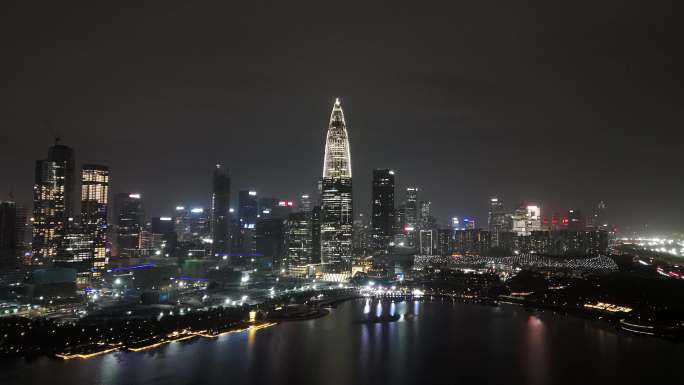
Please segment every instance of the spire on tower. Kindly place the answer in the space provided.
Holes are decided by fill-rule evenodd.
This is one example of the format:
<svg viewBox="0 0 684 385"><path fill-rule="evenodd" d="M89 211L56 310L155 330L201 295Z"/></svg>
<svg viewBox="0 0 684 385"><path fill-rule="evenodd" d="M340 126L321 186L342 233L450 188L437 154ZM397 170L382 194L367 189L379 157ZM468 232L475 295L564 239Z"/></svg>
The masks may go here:
<svg viewBox="0 0 684 385"><path fill-rule="evenodd" d="M339 98L336 98L331 114L326 140L323 175L323 177L330 177L341 178L339 177L351 178L351 164L348 135L343 110Z"/></svg>

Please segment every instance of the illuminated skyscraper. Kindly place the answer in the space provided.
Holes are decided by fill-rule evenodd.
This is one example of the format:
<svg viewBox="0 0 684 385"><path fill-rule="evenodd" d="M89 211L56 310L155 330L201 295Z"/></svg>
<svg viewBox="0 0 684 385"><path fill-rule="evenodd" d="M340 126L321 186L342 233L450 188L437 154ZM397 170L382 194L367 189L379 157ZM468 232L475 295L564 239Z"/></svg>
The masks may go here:
<svg viewBox="0 0 684 385"><path fill-rule="evenodd" d="M418 194L418 187L407 187L406 192L404 206L404 218L405 223L404 230L407 240L407 246L411 247L415 247L417 243L417 235L419 222Z"/></svg>
<svg viewBox="0 0 684 385"><path fill-rule="evenodd" d="M418 198L417 200L418 188L416 187L406 187L406 193L405 198L406 226L414 229L417 228L418 224L419 215L418 210Z"/></svg>
<svg viewBox="0 0 684 385"><path fill-rule="evenodd" d="M105 166L97 165L86 165L82 167L81 210L82 224L84 233L92 238L92 261L94 270L101 270L107 265L107 234L108 226L107 222L108 200L109 168Z"/></svg>
<svg viewBox="0 0 684 385"><path fill-rule="evenodd" d="M190 210L183 206L180 205L175 207L174 224L174 228L179 242L187 242L191 240L190 219Z"/></svg>
<svg viewBox="0 0 684 385"><path fill-rule="evenodd" d="M305 213L310 214L313 208L313 203L310 197L310 195L306 194L300 196L299 209L300 211Z"/></svg>
<svg viewBox="0 0 684 385"><path fill-rule="evenodd" d="M316 205L312 209L310 217L311 223L311 263L317 264L321 262L321 206Z"/></svg>
<svg viewBox="0 0 684 385"><path fill-rule="evenodd" d="M209 210L206 210L202 207L194 207L189 210L189 226L190 232L189 236L191 241L199 243L203 242L203 239L210 238L211 236L211 220Z"/></svg>
<svg viewBox="0 0 684 385"><path fill-rule="evenodd" d="M215 257L221 257L225 255L229 252L230 244L230 234L229 230L230 224L229 208L230 204L230 178L226 169L222 169L220 164L217 164L213 176L213 187L211 204L212 254Z"/></svg>
<svg viewBox="0 0 684 385"><path fill-rule="evenodd" d="M56 143L48 150L48 159L37 161L35 170L33 228L33 239L32 243L33 259L32 263L40 264L53 260L57 253L73 210L74 160L74 151L69 147Z"/></svg>
<svg viewBox="0 0 684 385"><path fill-rule="evenodd" d="M40 160L36 162L35 175L35 183L33 189L33 211L32 234L32 244L33 264L42 264L53 259L56 255L64 229L63 194L57 187L56 181L55 170L56 166L54 162L46 160ZM56 202L62 201L61 206Z"/></svg>
<svg viewBox="0 0 684 385"><path fill-rule="evenodd" d="M436 231L430 230L421 229L417 232L418 238L418 253L422 255L433 255L435 243L434 240Z"/></svg>
<svg viewBox="0 0 684 385"><path fill-rule="evenodd" d="M567 216L567 229L575 231L579 231L584 230L585 226L585 218L583 218L580 210L574 209L569 209Z"/></svg>
<svg viewBox="0 0 684 385"><path fill-rule="evenodd" d="M239 200L238 205L238 229L236 229L236 253L251 254L256 252L256 225L258 214L258 205L257 192L253 190L241 190L238 195Z"/></svg>
<svg viewBox="0 0 684 385"><path fill-rule="evenodd" d="M491 236L491 241L493 247L500 247L500 235L502 232L509 231L508 218L504 210L502 201L496 197L490 198L490 206L488 216L488 225Z"/></svg>
<svg viewBox="0 0 684 385"><path fill-rule="evenodd" d="M419 208L420 208L419 215L419 224L422 229L428 228L430 226L431 218L431 201L420 201Z"/></svg>
<svg viewBox="0 0 684 385"><path fill-rule="evenodd" d="M349 141L344 115L339 99L336 99L331 115L326 140L321 191L321 262L327 265L327 269L332 272L349 271L351 267L353 220L352 187L352 174Z"/></svg>
<svg viewBox="0 0 684 385"><path fill-rule="evenodd" d="M323 174L323 178L352 178L352 173L349 143L345 120L342 108L339 99L336 99L331 115L326 140Z"/></svg>
<svg viewBox="0 0 684 385"><path fill-rule="evenodd" d="M57 187L61 190L63 197L63 213L65 220L66 224L69 218L74 216L74 201L77 197L74 196L74 187L76 183L74 150L67 146L58 143L60 138L57 138L55 144L49 148L48 155L48 161L55 162L55 174Z"/></svg>
<svg viewBox="0 0 684 385"><path fill-rule="evenodd" d="M158 255L163 255L167 257L176 255L177 250L178 238L175 229L175 224L173 218L169 216L163 216L159 217L153 217L150 222L151 226L151 233L161 236L161 247L154 252Z"/></svg>
<svg viewBox="0 0 684 385"><path fill-rule="evenodd" d="M530 204L532 205L527 205L527 219L526 224L527 232L532 233L530 232L537 231L541 231L542 227L541 210L538 205Z"/></svg>
<svg viewBox="0 0 684 385"><path fill-rule="evenodd" d="M390 243L394 234L395 218L394 198L395 188L395 178L394 171L387 169L373 169L372 190L372 241L374 250L384 252L388 252Z"/></svg>
<svg viewBox="0 0 684 385"><path fill-rule="evenodd" d="M368 256L371 249L370 241L371 239L371 229L363 213L359 213L356 217L353 222L352 252L352 256L356 259L353 264L353 265L360 261L364 258Z"/></svg>
<svg viewBox="0 0 684 385"><path fill-rule="evenodd" d="M305 212L291 213L285 223L285 240L287 257L286 264L287 273L294 276L306 276L308 272L307 267L311 262L311 250L312 244L310 215Z"/></svg>
<svg viewBox="0 0 684 385"><path fill-rule="evenodd" d="M122 257L129 257L133 255L135 250L139 248L139 241L141 230L143 230L144 218L144 213L142 204L141 195L137 193L118 193L115 198L115 214L117 229L117 256Z"/></svg>

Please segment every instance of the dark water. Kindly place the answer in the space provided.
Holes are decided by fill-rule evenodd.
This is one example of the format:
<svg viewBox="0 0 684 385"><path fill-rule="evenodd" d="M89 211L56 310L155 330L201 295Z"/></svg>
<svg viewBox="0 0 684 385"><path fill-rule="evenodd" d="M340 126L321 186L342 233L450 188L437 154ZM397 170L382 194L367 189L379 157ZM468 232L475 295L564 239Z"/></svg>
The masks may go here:
<svg viewBox="0 0 684 385"><path fill-rule="evenodd" d="M59 361L45 358L31 363L6 363L0 365L0 384L153 384L157 385L192 384L416 384L444 383L453 384L622 384L684 384L684 346L658 339L615 332L611 327L596 322L548 313L533 315L518 307L504 306L498 308L442 302L413 302L370 304L360 300L342 304L328 316L317 320L286 323L260 330L226 335L214 341L201 339L185 343L173 343L156 350L137 353L115 353L88 360ZM413 314L392 323L363 324L356 321L375 313Z"/></svg>

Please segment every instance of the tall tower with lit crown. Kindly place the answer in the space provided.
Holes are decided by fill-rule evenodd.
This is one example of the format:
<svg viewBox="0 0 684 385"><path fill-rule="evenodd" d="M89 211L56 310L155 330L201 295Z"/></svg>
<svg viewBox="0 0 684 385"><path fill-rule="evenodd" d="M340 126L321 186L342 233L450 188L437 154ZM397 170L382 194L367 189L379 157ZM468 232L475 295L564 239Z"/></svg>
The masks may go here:
<svg viewBox="0 0 684 385"><path fill-rule="evenodd" d="M351 267L353 218L352 183L352 174L349 142L344 115L339 99L336 99L331 115L326 140L321 189L321 261L329 272L342 272L349 271Z"/></svg>
<svg viewBox="0 0 684 385"><path fill-rule="evenodd" d="M337 98L333 107L326 139L326 143L323 172L323 178L352 178L351 161L348 136L344 115L339 98Z"/></svg>

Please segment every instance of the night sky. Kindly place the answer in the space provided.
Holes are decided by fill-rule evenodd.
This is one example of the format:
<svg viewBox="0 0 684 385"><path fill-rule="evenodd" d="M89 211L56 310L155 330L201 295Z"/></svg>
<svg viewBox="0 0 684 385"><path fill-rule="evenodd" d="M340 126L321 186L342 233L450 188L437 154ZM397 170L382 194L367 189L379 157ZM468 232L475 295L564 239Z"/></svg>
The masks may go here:
<svg viewBox="0 0 684 385"><path fill-rule="evenodd" d="M369 212L371 168L387 166L396 170L400 187L419 185L421 199L429 199L442 222L452 215L473 215L484 222L489 195L498 194L510 209L518 202L541 202L543 214L573 206L587 210L603 199L608 203L610 218L626 232L646 225L655 230L684 230L683 101L682 25L671 1L512 2L508 1L389 2L309 1L130 2L2 2L0 26L0 200L11 190L20 202L30 203L34 161L45 157L55 131L76 151L77 163L99 163L111 166L111 192L131 191L142 192L149 215L170 214L177 203L207 205L213 164L219 160L232 170L233 190L255 188L263 195L294 199L302 193L313 193L322 168L325 133L334 98L341 97L349 131L357 209Z"/></svg>

